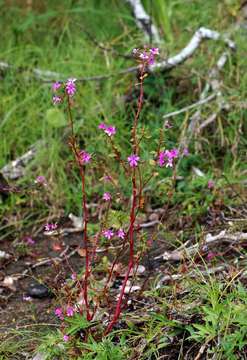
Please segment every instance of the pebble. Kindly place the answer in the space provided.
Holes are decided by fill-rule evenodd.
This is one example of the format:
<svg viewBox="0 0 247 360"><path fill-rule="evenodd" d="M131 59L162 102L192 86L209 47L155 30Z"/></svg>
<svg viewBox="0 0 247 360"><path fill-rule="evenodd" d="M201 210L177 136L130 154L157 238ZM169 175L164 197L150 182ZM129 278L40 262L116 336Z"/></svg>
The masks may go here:
<svg viewBox="0 0 247 360"><path fill-rule="evenodd" d="M28 295L34 298L43 299L41 298L46 298L51 296L51 291L44 285L37 283L33 283L28 287L27 292Z"/></svg>

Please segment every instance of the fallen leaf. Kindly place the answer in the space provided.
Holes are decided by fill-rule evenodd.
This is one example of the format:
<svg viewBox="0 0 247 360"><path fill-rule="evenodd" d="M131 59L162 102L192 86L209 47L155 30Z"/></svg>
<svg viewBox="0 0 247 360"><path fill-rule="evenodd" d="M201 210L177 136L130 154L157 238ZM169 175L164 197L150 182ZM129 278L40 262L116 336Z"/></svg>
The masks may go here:
<svg viewBox="0 0 247 360"><path fill-rule="evenodd" d="M78 248L77 250L78 254L82 257L85 257L86 255L86 250L83 248Z"/></svg>

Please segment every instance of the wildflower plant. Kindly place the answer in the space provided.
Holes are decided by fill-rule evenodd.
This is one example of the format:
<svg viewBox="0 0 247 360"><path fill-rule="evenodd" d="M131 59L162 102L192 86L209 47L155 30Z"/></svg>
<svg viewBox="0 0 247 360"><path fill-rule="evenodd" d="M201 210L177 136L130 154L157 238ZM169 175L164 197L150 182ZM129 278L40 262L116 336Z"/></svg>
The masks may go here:
<svg viewBox="0 0 247 360"><path fill-rule="evenodd" d="M56 316L61 320L67 317L72 317L78 312L86 318L88 322L94 321L102 298L109 294L110 285L114 275L114 271L119 253L111 265L108 276L103 287L99 291L95 284L95 277L93 276L96 250L100 239L110 243L114 239L118 239L122 244L120 253L128 247L128 264L114 310L110 314L103 332L104 336L110 333L117 322L126 303L125 290L130 281L130 275L134 273L143 252L149 245L150 239L144 247L138 247L142 239L146 239L137 223L137 215L143 209L144 199L143 189L162 166L173 168L177 159L182 155L178 149L163 149L163 136L160 136L158 146L154 151L155 155L147 161L143 156L140 145L143 140L142 134L138 134L139 128L139 119L144 99L144 81L147 76L148 67L153 64L159 52L158 48L133 49L133 55L139 64L139 95L131 132L129 142L131 150L128 156L123 156L113 140L117 136L121 136L113 123L99 122L98 129L103 134L108 145L111 149L119 166L119 173L123 174L130 183L131 195L128 207L127 221L120 220L118 227L111 223L111 208L114 203L114 192L117 187L117 199L121 201L120 190L111 175L107 173L104 177L105 182L110 190L105 191L101 199L105 213L96 233L90 236L88 229L90 215L87 203L86 176L88 169L92 163L97 161L94 154L89 153L86 148L81 149L74 130L74 123L72 113L75 100L77 81L69 78L65 84L57 82L52 85L53 97L53 102L56 107L64 103L67 109L70 132L69 145L73 153L76 165L79 171L81 182L81 186L83 218L83 247L85 251L85 270L81 277L73 272L72 283L79 289L82 298L79 305L73 307L69 298L69 304L64 309L60 307L55 310ZM154 165L150 175L146 178L143 170L151 161ZM56 224L46 224L45 231L54 230ZM64 333L64 341L69 341L68 333ZM165 126L160 133L171 127Z"/></svg>

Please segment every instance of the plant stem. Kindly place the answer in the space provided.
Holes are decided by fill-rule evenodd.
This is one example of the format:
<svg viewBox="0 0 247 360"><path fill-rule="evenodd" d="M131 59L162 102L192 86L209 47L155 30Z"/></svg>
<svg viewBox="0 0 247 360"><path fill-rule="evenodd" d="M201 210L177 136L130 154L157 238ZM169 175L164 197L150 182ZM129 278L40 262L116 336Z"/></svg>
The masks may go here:
<svg viewBox="0 0 247 360"><path fill-rule="evenodd" d="M86 196L85 185L85 167L81 164L80 159L80 155L78 149L74 132L73 120L70 99L67 95L67 105L69 122L71 130L71 140L70 142L77 166L78 166L81 180L82 201L83 215L83 220L84 224L83 229L83 243L85 251L85 269L83 289L83 294L86 310L87 321L91 321L92 317L90 313L90 309L88 299L88 281L90 274L90 261L88 243L87 229L88 219L88 213Z"/></svg>

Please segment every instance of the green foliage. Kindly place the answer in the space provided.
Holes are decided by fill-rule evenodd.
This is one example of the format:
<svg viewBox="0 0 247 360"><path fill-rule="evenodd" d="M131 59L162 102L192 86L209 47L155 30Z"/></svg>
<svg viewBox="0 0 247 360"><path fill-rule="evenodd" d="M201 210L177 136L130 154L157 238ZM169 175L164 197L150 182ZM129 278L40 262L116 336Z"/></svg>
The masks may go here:
<svg viewBox="0 0 247 360"><path fill-rule="evenodd" d="M243 286L239 284L230 292L228 292L228 283L224 288L221 283L213 282L211 284L205 285L200 289L206 296L207 305L200 307L200 314L202 319L201 323L195 323L191 326L186 327L190 333L190 339L194 340L201 343L208 343L211 351L218 354L218 356L222 355L224 359L236 360L242 358L236 353L243 351L244 347L246 347L247 325L247 291Z"/></svg>

